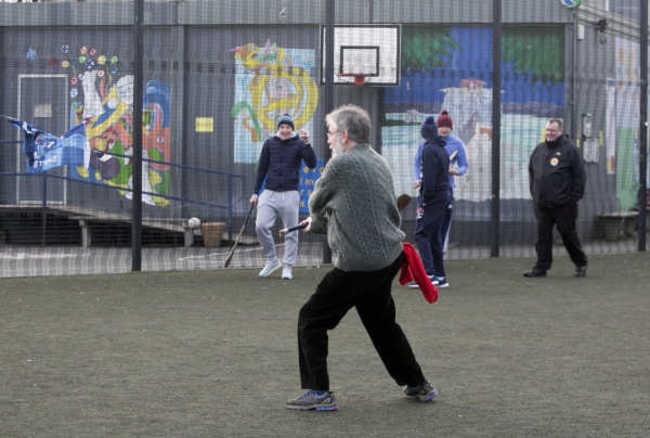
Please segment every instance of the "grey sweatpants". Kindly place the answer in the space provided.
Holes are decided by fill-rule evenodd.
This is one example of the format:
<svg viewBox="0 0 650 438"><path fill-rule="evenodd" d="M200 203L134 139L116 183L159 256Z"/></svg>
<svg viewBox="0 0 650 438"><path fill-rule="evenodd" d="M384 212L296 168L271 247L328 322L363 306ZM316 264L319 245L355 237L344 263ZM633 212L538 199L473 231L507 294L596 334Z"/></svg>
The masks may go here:
<svg viewBox="0 0 650 438"><path fill-rule="evenodd" d="M256 223L256 231L258 239L263 248L263 254L268 262L274 262L277 258L274 240L271 229L274 225L278 216L282 219L283 227L291 227L298 224L299 216L299 208L300 196L298 191L290 191L278 192L265 189L259 197L258 201ZM299 231L294 231L285 235L285 239L284 264L293 265L296 259Z"/></svg>

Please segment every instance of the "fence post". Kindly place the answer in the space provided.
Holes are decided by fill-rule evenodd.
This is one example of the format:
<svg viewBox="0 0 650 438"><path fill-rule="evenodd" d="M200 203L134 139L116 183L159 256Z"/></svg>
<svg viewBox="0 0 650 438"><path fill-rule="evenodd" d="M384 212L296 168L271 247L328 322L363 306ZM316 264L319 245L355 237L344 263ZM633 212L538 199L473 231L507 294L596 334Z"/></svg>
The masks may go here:
<svg viewBox="0 0 650 438"><path fill-rule="evenodd" d="M141 271L142 255L142 172L143 144L142 140L143 120L142 116L143 110L143 58L144 54L143 43L144 36L143 34L144 0L134 0L134 24L132 29L135 47L134 54L134 86L133 109L133 146L132 177L133 185L131 237L132 261L132 271Z"/></svg>
<svg viewBox="0 0 650 438"><path fill-rule="evenodd" d="M335 9L335 0L327 0L325 4L326 6L326 22L325 33L326 31L325 76L324 99L325 105L324 111L326 115L334 109L334 39ZM327 264L331 263L332 255L326 240L324 240L323 249L323 263ZM326 163L331 158L331 154L329 148L325 148L325 153ZM327 127L323 136L327 137Z"/></svg>
<svg viewBox="0 0 650 438"><path fill-rule="evenodd" d="M233 176L229 172L228 177L228 187L227 200L228 204L227 215L227 222L226 222L228 233L228 239L232 241L232 210L233 212L232 204L233 198L232 194L233 186L232 182Z"/></svg>
<svg viewBox="0 0 650 438"><path fill-rule="evenodd" d="M179 82L183 86L179 93L182 97L182 113L179 118L181 129L181 143L182 147L181 154L181 165L186 166L190 163L188 146L191 133L187 120L191 108L189 92L191 86L189 76L190 64L189 60L190 54L189 46L187 42L187 26L182 26L183 51L182 58L177 72L182 76ZM180 172L181 180L181 198L184 199L189 196L190 190L189 184L190 178L185 168L181 168ZM183 201L181 201L181 217L185 218L190 216L190 212L191 206L189 206Z"/></svg>
<svg viewBox="0 0 650 438"><path fill-rule="evenodd" d="M639 182L638 205L639 209L638 224L638 251L646 251L646 234L647 212L647 161L648 157L647 153L648 143L647 127L648 113L647 109L648 101L648 0L640 0L640 91L640 114L639 159Z"/></svg>
<svg viewBox="0 0 650 438"><path fill-rule="evenodd" d="M46 169L42 175L42 198L41 207L42 205L41 214L41 245L46 246L47 220L47 198L48 194L47 187L47 179L48 173Z"/></svg>
<svg viewBox="0 0 650 438"><path fill-rule="evenodd" d="M491 156L492 160L492 185L491 220L491 257L499 257L500 233L500 152L501 137L500 133L501 129L501 51L502 29L502 0L493 0L493 22L492 26L493 32L492 40L493 48L492 62L493 66L492 79L492 152Z"/></svg>

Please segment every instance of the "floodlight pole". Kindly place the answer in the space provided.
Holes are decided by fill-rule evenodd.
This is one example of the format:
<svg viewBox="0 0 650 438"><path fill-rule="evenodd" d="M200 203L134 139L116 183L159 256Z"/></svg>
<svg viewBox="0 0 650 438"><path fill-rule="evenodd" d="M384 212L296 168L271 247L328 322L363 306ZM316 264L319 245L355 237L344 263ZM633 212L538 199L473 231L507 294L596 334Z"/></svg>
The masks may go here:
<svg viewBox="0 0 650 438"><path fill-rule="evenodd" d="M638 205L639 210L638 223L638 251L646 251L647 196L647 183L648 137L647 132L648 108L648 0L640 0L640 111L639 144L639 182Z"/></svg>
<svg viewBox="0 0 650 438"><path fill-rule="evenodd" d="M144 36L143 34L144 0L134 0L134 23L133 27L134 45L134 69L133 114L133 124L132 187L132 224L131 229L132 271L141 271L142 259L142 170L143 148L142 136L143 118L143 58L144 54L143 43Z"/></svg>
<svg viewBox="0 0 650 438"><path fill-rule="evenodd" d="M324 114L327 114L334 110L334 35L335 13L335 0L327 0L325 4L326 10L325 43L325 67L324 104ZM331 263L332 259L331 251L326 241L323 246L323 263L327 264ZM331 154L329 147L325 147L325 160L329 161ZM327 146L327 135L328 129L325 127L324 138Z"/></svg>
<svg viewBox="0 0 650 438"><path fill-rule="evenodd" d="M502 0L493 0L492 46L492 124L492 152L491 156L492 162L492 181L491 223L492 227L491 238L491 257L499 257L500 233L500 174L501 115L501 51L502 29Z"/></svg>

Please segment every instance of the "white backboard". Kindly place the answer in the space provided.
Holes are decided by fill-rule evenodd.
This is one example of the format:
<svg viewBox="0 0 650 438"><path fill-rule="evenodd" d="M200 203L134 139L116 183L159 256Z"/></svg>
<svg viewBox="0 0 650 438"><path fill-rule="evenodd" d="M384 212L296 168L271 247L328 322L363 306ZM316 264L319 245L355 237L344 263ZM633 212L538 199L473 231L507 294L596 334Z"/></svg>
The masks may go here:
<svg viewBox="0 0 650 438"><path fill-rule="evenodd" d="M334 84L354 84L354 76L341 76L338 74L366 74L366 85L385 86L398 86L400 79L400 57L401 25L335 25L334 30ZM326 41L326 27L322 26L321 35L321 67L321 82L325 83Z"/></svg>

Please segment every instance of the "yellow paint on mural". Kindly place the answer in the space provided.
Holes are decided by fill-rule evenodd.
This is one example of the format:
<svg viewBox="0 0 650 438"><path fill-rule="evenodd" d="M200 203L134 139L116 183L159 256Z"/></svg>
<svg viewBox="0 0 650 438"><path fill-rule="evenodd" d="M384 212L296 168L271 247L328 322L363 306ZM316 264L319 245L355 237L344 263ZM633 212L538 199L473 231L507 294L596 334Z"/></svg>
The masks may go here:
<svg viewBox="0 0 650 438"><path fill-rule="evenodd" d="M245 128L251 132L251 138L255 141L262 140L257 136L265 129L270 132L274 132L276 128L275 123L278 115L287 112L293 117L295 129L298 130L310 121L318 103L318 88L309 73L299 66L291 65L290 56L286 55L286 50L267 40L266 46L258 46L253 43L249 43L232 50L245 68L255 74L247 87L251 97L248 117L242 120ZM254 126L249 126L249 121L255 121ZM291 86L285 88L285 83ZM284 92L277 91L284 88Z"/></svg>
<svg viewBox="0 0 650 438"><path fill-rule="evenodd" d="M318 102L318 90L313 78L303 69L296 66L291 69L284 69L272 68L268 69L270 74L259 74L254 77L249 87L252 106L256 113L258 118L264 127L271 131L275 131L275 120L278 113L290 108L294 111L294 124L297 130L306 124L312 117ZM295 93L290 93L285 97L270 99L268 90L272 82L284 79L291 83L295 89ZM307 100L303 106L303 99ZM263 104L266 99L267 103Z"/></svg>
<svg viewBox="0 0 650 438"><path fill-rule="evenodd" d="M85 128L86 137L89 140L104 133L108 128L116 123L130 108L130 104L124 102L118 98L116 86L112 86L109 93L102 102L102 106L108 105L109 101L114 103L116 105L114 110L109 117L108 117L100 123L96 124L100 116L96 116L91 119L91 123L87 124Z"/></svg>
<svg viewBox="0 0 650 438"><path fill-rule="evenodd" d="M196 117L195 122L195 132L200 133L214 133L214 121L213 117Z"/></svg>

